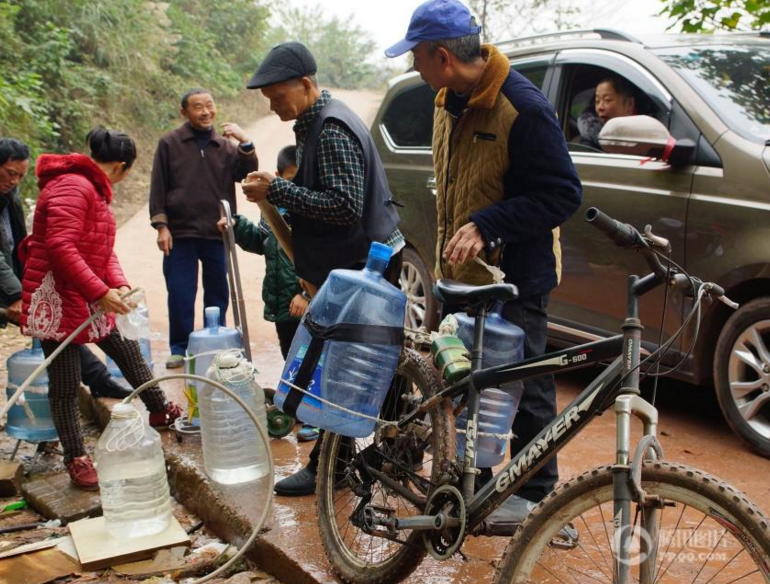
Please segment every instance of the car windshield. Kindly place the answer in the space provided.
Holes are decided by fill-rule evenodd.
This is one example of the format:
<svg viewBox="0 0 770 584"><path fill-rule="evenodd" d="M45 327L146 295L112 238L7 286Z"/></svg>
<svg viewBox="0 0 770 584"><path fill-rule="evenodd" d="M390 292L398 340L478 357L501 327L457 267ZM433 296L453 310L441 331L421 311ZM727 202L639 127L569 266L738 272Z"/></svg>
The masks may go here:
<svg viewBox="0 0 770 584"><path fill-rule="evenodd" d="M657 55L672 67L706 100L729 127L747 139L763 143L770 141L770 47L752 45L734 46L680 47L656 51Z"/></svg>

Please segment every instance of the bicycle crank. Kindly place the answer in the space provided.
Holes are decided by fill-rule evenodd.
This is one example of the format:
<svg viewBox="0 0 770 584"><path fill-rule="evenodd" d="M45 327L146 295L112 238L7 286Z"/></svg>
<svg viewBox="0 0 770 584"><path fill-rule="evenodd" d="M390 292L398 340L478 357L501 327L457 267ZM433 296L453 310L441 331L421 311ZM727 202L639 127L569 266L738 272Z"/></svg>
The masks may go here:
<svg viewBox="0 0 770 584"><path fill-rule="evenodd" d="M430 531L423 531L423 541L429 554L437 560L444 560L449 558L457 551L464 541L466 526L466 511L464 499L459 490L449 485L444 485L437 488L430 496L426 504L425 511L426 515L417 517L442 517L446 518L441 525L435 525Z"/></svg>
<svg viewBox="0 0 770 584"><path fill-rule="evenodd" d="M418 531L440 531L449 528L458 528L459 520L444 513L440 513L433 515L420 515L401 518L395 516L395 509L371 505L367 505L363 510L363 526L369 532L374 532L377 527L385 527L390 532L407 530Z"/></svg>

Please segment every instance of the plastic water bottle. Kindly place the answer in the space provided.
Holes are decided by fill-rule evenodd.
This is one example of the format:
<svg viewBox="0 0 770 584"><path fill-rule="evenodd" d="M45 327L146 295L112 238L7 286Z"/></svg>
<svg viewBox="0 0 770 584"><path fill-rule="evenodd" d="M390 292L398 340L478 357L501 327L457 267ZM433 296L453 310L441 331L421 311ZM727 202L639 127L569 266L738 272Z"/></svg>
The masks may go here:
<svg viewBox="0 0 770 584"><path fill-rule="evenodd" d="M107 356L106 361L106 366L110 374L116 382L127 389L134 389L125 378L123 374L113 359ZM151 345L150 339L146 338L139 339L140 350L143 357L151 371L154 371L154 364L152 356ZM147 307L142 303L135 309L145 320L149 320L149 315Z"/></svg>
<svg viewBox="0 0 770 584"><path fill-rule="evenodd" d="M113 407L110 421L98 441L95 452L95 462L101 494L103 514L108 532L115 538L142 537L162 532L167 528L171 519L171 504L164 457L159 433L146 424L140 413L130 404L119 403Z"/></svg>
<svg viewBox="0 0 770 584"><path fill-rule="evenodd" d="M204 466L207 474L212 480L222 484L237 484L256 480L266 475L269 469L267 448L251 418L236 401L219 389L206 383L198 393ZM219 352L207 373L207 377L223 384L245 402L267 431L267 423L264 393L254 380L254 368L239 351Z"/></svg>
<svg viewBox="0 0 770 584"><path fill-rule="evenodd" d="M478 431L492 434L509 435L523 392L523 382L517 381L506 384L499 388L487 388L482 391L478 422ZM486 316L483 344L484 368L523 360L525 333L521 328L502 318L498 312L492 311ZM491 436L478 436L476 465L480 467L493 467L503 461L509 440ZM469 316L465 313L457 313L458 327L458 336L468 348L472 348L475 318ZM456 428L465 430L467 422L467 408L457 417ZM465 433L458 433L457 438L458 455L463 456L465 447Z"/></svg>
<svg viewBox="0 0 770 584"><path fill-rule="evenodd" d="M197 375L205 377L218 351L230 349L244 349L240 332L233 328L220 326L220 307L205 307L204 313L205 321L205 327L191 333L188 339L187 356L185 363L185 373ZM187 390L196 401L199 393L205 385L201 382L187 381ZM193 418L197 418L197 414L193 410Z"/></svg>
<svg viewBox="0 0 770 584"><path fill-rule="evenodd" d="M58 441L58 435L52 420L48 398L48 378L45 368L20 397L8 413L6 431L8 435L14 438L31 442ZM9 399L39 365L43 363L45 359L40 340L35 338L31 348L18 351L12 354L7 360L8 380L7 393ZM29 417L26 407L31 410L34 420Z"/></svg>
<svg viewBox="0 0 770 584"><path fill-rule="evenodd" d="M383 274L390 258L391 248L379 243L372 243L366 267L362 270L333 270L309 306L308 313L313 322L323 327L339 324L372 325L403 328L405 315L406 297L401 291L384 279ZM350 410L374 417L378 416L397 367L401 346L393 345L327 340L307 391ZM374 421L325 404L315 399L304 396L297 410L297 417L306 423L349 437L366 437L374 431ZM303 320L293 340L281 379L293 383L312 338ZM290 387L281 380L273 402L282 409Z"/></svg>

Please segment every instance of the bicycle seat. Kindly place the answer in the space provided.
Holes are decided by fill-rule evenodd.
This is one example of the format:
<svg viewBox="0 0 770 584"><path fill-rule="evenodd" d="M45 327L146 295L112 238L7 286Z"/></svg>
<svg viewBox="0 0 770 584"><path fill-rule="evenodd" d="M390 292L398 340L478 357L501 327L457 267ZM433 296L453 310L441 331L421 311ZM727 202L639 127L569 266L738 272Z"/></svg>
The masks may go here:
<svg viewBox="0 0 770 584"><path fill-rule="evenodd" d="M434 295L442 302L446 304L454 304L473 305L488 301L499 300L504 301L518 298L518 290L516 286L512 284L506 283L478 286L465 284L452 280L446 279L440 279L435 284L433 288Z"/></svg>

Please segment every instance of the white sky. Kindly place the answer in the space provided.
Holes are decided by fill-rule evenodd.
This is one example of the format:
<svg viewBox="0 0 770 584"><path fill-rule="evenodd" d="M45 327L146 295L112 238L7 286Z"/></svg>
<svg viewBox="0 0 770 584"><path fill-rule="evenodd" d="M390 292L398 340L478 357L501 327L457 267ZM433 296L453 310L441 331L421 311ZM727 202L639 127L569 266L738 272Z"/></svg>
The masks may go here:
<svg viewBox="0 0 770 584"><path fill-rule="evenodd" d="M406 32L412 12L423 0L291 0L294 6L312 6L320 4L329 16L335 15L343 19L352 14L356 23L369 33L378 44L381 51L402 38ZM662 19L654 16L662 7L661 0L604 0L599 2L582 2L584 17L590 16L590 22L585 24L591 27L616 28L632 34L664 32L667 23Z"/></svg>

